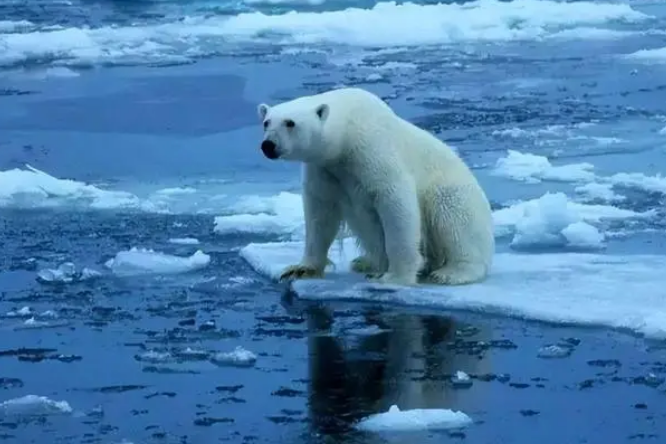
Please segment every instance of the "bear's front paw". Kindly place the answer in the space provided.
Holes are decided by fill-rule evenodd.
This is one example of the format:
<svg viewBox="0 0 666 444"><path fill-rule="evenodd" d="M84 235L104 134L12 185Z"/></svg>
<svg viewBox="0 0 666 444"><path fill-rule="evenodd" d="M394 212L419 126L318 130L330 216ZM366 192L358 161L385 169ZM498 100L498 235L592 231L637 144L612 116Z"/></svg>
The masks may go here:
<svg viewBox="0 0 666 444"><path fill-rule="evenodd" d="M293 265L285 268L282 273L279 280L281 281L286 280L297 279L318 278L323 277L323 271L317 269L313 267L304 265Z"/></svg>
<svg viewBox="0 0 666 444"><path fill-rule="evenodd" d="M350 266L352 271L359 273L371 273L374 271L374 267L370 260L363 256L359 256L351 261L351 265Z"/></svg>
<svg viewBox="0 0 666 444"><path fill-rule="evenodd" d="M400 275L393 273L375 273L366 275L369 280L373 282L390 284L401 285L416 285L416 275Z"/></svg>

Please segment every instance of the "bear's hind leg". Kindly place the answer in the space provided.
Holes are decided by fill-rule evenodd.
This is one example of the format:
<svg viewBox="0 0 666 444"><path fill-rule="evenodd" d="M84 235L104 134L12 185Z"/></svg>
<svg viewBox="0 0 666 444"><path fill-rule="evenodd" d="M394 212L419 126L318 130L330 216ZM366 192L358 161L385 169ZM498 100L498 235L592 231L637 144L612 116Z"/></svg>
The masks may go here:
<svg viewBox="0 0 666 444"><path fill-rule="evenodd" d="M444 187L434 190L424 206L426 210L424 215L426 236L429 242L426 254L429 272L422 278L422 282L443 285L462 285L480 282L486 278L490 268L494 246L494 240L492 226L492 215L489 205L483 201L483 197L470 186L458 186L456 187Z"/></svg>

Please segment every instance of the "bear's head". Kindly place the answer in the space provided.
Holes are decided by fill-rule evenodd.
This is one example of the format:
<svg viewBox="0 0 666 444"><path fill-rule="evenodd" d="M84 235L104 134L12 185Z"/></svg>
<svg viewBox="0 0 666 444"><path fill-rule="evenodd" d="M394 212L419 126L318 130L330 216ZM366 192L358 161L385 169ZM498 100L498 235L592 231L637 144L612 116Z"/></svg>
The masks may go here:
<svg viewBox="0 0 666 444"><path fill-rule="evenodd" d="M261 149L264 155L270 159L279 159L309 163L317 163L322 161L327 157L326 146L323 139L324 126L330 111L329 105L322 103L314 103L305 101L292 101L279 104L272 107L264 103L258 105L258 114L264 129L264 134Z"/></svg>

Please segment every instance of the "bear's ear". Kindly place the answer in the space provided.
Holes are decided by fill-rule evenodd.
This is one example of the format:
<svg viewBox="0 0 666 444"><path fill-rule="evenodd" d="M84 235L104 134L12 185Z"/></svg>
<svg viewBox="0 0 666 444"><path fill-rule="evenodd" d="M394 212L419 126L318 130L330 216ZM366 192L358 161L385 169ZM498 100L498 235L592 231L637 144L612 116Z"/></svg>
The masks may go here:
<svg viewBox="0 0 666 444"><path fill-rule="evenodd" d="M263 121L270 108L267 104L263 103L262 103L258 105L257 109L258 115L261 121Z"/></svg>
<svg viewBox="0 0 666 444"><path fill-rule="evenodd" d="M326 104L320 104L316 109L316 113L319 118L321 121L325 121L327 118L329 114L330 109L328 105Z"/></svg>

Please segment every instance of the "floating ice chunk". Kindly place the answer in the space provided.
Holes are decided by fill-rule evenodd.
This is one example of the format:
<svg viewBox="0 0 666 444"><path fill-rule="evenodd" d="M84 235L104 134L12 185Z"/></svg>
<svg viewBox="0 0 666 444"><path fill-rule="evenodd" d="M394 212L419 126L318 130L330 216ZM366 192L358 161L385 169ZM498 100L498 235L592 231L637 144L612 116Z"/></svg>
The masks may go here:
<svg viewBox="0 0 666 444"><path fill-rule="evenodd" d="M208 331L215 330L217 327L215 320L209 320L202 323L199 328L200 331Z"/></svg>
<svg viewBox="0 0 666 444"><path fill-rule="evenodd" d="M40 270L37 274L37 280L44 284L73 283L85 281L101 276L101 273L95 270L88 268L84 268L78 271L74 264L70 262L64 262L55 269L46 269Z"/></svg>
<svg viewBox="0 0 666 444"><path fill-rule="evenodd" d="M194 188L188 187L177 187L173 188L167 188L161 189L155 192L156 195L171 196L175 195L192 194L196 193L198 191Z"/></svg>
<svg viewBox="0 0 666 444"><path fill-rule="evenodd" d="M546 138L572 138L574 139L582 137L575 135L575 131L596 125L592 122L580 122L572 125L548 125L543 128L537 128L528 130L517 128L517 127L493 131L491 134L497 137L522 138L528 138L537 139L542 142Z"/></svg>
<svg viewBox="0 0 666 444"><path fill-rule="evenodd" d="M65 401L55 401L43 396L31 395L27 395L22 397L8 400L0 403L0 418L8 416L42 416L58 414L69 414L73 412L71 406Z"/></svg>
<svg viewBox="0 0 666 444"><path fill-rule="evenodd" d="M377 73L371 73L365 77L365 81L370 82L375 82L383 80L384 77L381 74Z"/></svg>
<svg viewBox="0 0 666 444"><path fill-rule="evenodd" d="M576 188L575 191L589 200L594 199L598 199L608 201L621 201L627 198L613 192L613 187L624 187L651 193L666 194L666 178L660 175L650 176L640 173L617 173L607 177L598 177L596 182L583 185Z"/></svg>
<svg viewBox="0 0 666 444"><path fill-rule="evenodd" d="M641 62L647 62L655 64L666 64L666 46L661 48L651 49L645 49L639 50L633 53L628 54L624 57L630 60Z"/></svg>
<svg viewBox="0 0 666 444"><path fill-rule="evenodd" d="M36 208L66 206L85 207L97 209L126 208L133 208L140 209L145 207L144 203L136 196L128 192L103 190L94 186L73 180L56 178L29 165L25 165L25 169L14 169L0 172L0 207Z"/></svg>
<svg viewBox="0 0 666 444"><path fill-rule="evenodd" d="M157 363L164 363L173 360L172 354L168 352L161 352L153 350L150 350L135 356L135 359L142 362Z"/></svg>
<svg viewBox="0 0 666 444"><path fill-rule="evenodd" d="M8 317L21 317L32 316L34 312L32 308L28 306L25 306L21 308L22 309L7 312L6 315Z"/></svg>
<svg viewBox="0 0 666 444"><path fill-rule="evenodd" d="M206 267L210 262L210 256L199 250L188 257L182 257L169 255L149 249L143 249L134 247L129 250L117 253L115 257L107 261L104 266L112 270L113 274L122 275L151 274L169 274L184 273L200 269Z"/></svg>
<svg viewBox="0 0 666 444"><path fill-rule="evenodd" d="M245 197L230 209L233 214L216 217L214 221L214 231L221 234L240 233L283 234L298 238L302 237L303 225L303 214L302 199L299 194L283 192L277 195L268 197L251 196Z"/></svg>
<svg viewBox="0 0 666 444"><path fill-rule="evenodd" d="M568 225L578 222L585 222L599 230L596 225L609 220L644 218L654 216L654 211L639 213L609 205L595 205L573 202L564 193L545 193L539 198L516 203L508 207L493 212L496 237L513 236L513 247L542 246L560 246L564 247L569 245L567 238L562 232ZM288 235L289 240L303 240L303 210L300 196L288 192L268 198L261 198L254 196L244 199L233 210L247 213L225 216L220 216L215 219L215 231L219 233L248 232ZM252 214L266 209L273 208L273 214L265 213Z"/></svg>
<svg viewBox="0 0 666 444"><path fill-rule="evenodd" d="M603 248L604 236L597 228L585 222L579 221L570 224L560 231L564 237L568 246L589 249L594 249Z"/></svg>
<svg viewBox="0 0 666 444"><path fill-rule="evenodd" d="M553 166L546 157L512 150L508 150L508 156L498 159L493 174L531 183L536 183L545 180L567 182L584 182L594 180L595 176L593 171L594 167L591 163L581 163L558 166Z"/></svg>
<svg viewBox="0 0 666 444"><path fill-rule="evenodd" d="M36 320L34 316L24 321L23 325L28 328L38 328L50 326L48 322Z"/></svg>
<svg viewBox="0 0 666 444"><path fill-rule="evenodd" d="M207 359L210 354L207 350L201 349L194 349L190 347L175 352L175 356L188 359Z"/></svg>
<svg viewBox="0 0 666 444"><path fill-rule="evenodd" d="M356 426L359 430L375 432L379 432L427 430L436 430L458 428L462 428L467 426L472 423L471 418L463 412L446 409L414 409L401 411L396 405L392 405L386 413L375 414L361 420Z"/></svg>
<svg viewBox="0 0 666 444"><path fill-rule="evenodd" d="M666 177L658 175L656 176L648 176L641 173L617 173L607 178L608 181L615 185L638 189L650 192L666 194Z"/></svg>
<svg viewBox="0 0 666 444"><path fill-rule="evenodd" d="M655 213L651 211L640 213L607 205L588 205L569 201L564 193L546 193L540 198L518 203L509 207L495 211L493 215L496 237L512 235L511 246L515 248L569 246L599 248L602 234L591 224L613 219L626 219L652 217ZM597 234L593 233L591 228L597 230ZM578 223L586 223L589 228Z"/></svg>
<svg viewBox="0 0 666 444"><path fill-rule="evenodd" d="M198 239L194 238L187 237L185 238L173 238L169 239L169 242L173 244L186 245L197 245L201 242Z"/></svg>
<svg viewBox="0 0 666 444"><path fill-rule="evenodd" d="M590 182L586 184L578 186L574 189L575 193L581 196L582 199L586 201L599 200L609 202L619 202L625 200L626 197L618 194L613 191L613 185L609 183Z"/></svg>
<svg viewBox="0 0 666 444"><path fill-rule="evenodd" d="M553 344L540 348L537 354L538 357L547 359L560 358L564 358L569 356L573 353L573 348L560 345Z"/></svg>
<svg viewBox="0 0 666 444"><path fill-rule="evenodd" d="M288 235L296 233L301 224L300 220L289 218L283 218L279 215L261 213L259 214L242 214L216 217L214 221L215 225L214 232L221 234L246 233L269 234L279 234Z"/></svg>
<svg viewBox="0 0 666 444"><path fill-rule="evenodd" d="M58 65L139 64L169 61L187 61L194 57L215 55L228 50L225 44L265 41L269 34L271 43L300 44L316 46L327 43L377 48L395 46L458 45L467 43L542 40L555 36L563 39L562 30L572 30L567 34L574 39L590 38L587 33L574 33L576 29L599 28L605 30L614 22L639 22L651 18L627 4L591 1L566 2L547 0L520 0L510 1L484 0L467 3L418 4L411 2L380 2L371 7L352 7L341 10L291 12L286 14L274 14L255 11L233 15L194 15L153 24L118 26L27 28L27 32L11 32L3 35L3 49L0 53L0 66L26 65L30 60L57 59ZM245 0L265 3L318 4L323 0ZM2 22L10 29L24 29L11 22ZM617 33L610 33L609 38L616 38ZM183 51L184 38L187 45Z"/></svg>
<svg viewBox="0 0 666 444"><path fill-rule="evenodd" d="M469 375L462 371L457 371L451 380L454 387L466 388L472 386L473 382Z"/></svg>
<svg viewBox="0 0 666 444"><path fill-rule="evenodd" d="M241 346L237 346L232 352L219 352L212 356L211 360L216 364L226 366L247 367L251 367L256 363L257 355Z"/></svg>
<svg viewBox="0 0 666 444"><path fill-rule="evenodd" d="M47 310L41 313L36 313L30 306L25 306L21 308L22 309L7 312L5 317L12 318L30 318L24 323L29 324L37 318L40 319L54 319L58 317L57 313L51 310Z"/></svg>

